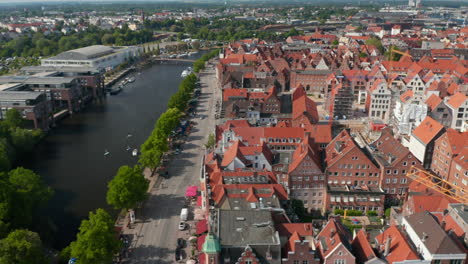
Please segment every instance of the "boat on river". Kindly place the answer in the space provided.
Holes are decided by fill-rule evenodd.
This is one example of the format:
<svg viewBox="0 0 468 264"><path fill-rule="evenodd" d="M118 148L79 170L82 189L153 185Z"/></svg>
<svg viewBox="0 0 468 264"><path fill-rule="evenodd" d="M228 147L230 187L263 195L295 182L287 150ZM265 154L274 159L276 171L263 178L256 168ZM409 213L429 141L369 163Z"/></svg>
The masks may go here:
<svg viewBox="0 0 468 264"><path fill-rule="evenodd" d="M132 152L132 156L137 156L138 154L138 149L134 149Z"/></svg>
<svg viewBox="0 0 468 264"><path fill-rule="evenodd" d="M184 70L181 74L181 77L185 78L186 77L192 73L192 69L193 68L189 67L188 68Z"/></svg>
<svg viewBox="0 0 468 264"><path fill-rule="evenodd" d="M111 94L109 95L116 95L122 91L123 90L121 85L120 87L119 85L119 87L111 89L109 93Z"/></svg>
<svg viewBox="0 0 468 264"><path fill-rule="evenodd" d="M128 83L131 83L135 82L136 78L135 80L135 77L131 77L127 78Z"/></svg>
<svg viewBox="0 0 468 264"><path fill-rule="evenodd" d="M107 156L111 153L107 150L104 151L104 156Z"/></svg>

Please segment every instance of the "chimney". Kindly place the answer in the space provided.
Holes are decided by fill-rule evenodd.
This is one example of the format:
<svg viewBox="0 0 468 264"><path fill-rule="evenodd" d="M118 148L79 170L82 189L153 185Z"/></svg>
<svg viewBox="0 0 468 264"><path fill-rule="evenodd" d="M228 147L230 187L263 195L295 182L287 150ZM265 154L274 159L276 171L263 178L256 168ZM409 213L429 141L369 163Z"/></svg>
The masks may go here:
<svg viewBox="0 0 468 264"><path fill-rule="evenodd" d="M422 242L425 242L428 237L428 236L426 232L423 232L422 235Z"/></svg>
<svg viewBox="0 0 468 264"><path fill-rule="evenodd" d="M330 232L330 237L333 237L335 234L335 229L331 229Z"/></svg>
<svg viewBox="0 0 468 264"><path fill-rule="evenodd" d="M390 253L391 239L390 235L385 242L385 245L384 254L382 255L386 256Z"/></svg>

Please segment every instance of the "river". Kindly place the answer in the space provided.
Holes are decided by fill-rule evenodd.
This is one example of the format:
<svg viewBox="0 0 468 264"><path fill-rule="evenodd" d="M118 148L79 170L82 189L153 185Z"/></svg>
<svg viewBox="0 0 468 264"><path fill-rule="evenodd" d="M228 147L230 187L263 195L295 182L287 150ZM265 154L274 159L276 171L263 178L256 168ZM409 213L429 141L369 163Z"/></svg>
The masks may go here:
<svg viewBox="0 0 468 264"><path fill-rule="evenodd" d="M150 134L159 115L166 110L168 100L172 94L176 92L181 80L180 74L191 63L185 62L158 64L141 71L141 75L133 74L136 78L135 83L127 84L120 94L113 96L108 96L103 103L91 103L86 109L63 120L37 147L28 160L23 161L23 166L33 170L42 176L45 182L55 190L55 194L44 213L44 217L55 230L46 236L53 237L55 248L62 248L75 238L80 221L88 216L89 211L99 208L112 209L107 206L105 198L108 181L112 179L121 165L134 165L138 159L131 156L131 151L127 151L127 146L138 148ZM109 151L110 155L104 156L105 150ZM133 135L127 140L127 134Z"/></svg>

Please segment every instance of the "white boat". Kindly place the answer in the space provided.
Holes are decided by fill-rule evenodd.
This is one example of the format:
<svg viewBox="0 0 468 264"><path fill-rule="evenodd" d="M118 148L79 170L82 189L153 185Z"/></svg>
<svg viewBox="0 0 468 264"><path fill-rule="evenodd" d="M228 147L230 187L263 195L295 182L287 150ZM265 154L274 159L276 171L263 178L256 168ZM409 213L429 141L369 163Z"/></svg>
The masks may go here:
<svg viewBox="0 0 468 264"><path fill-rule="evenodd" d="M135 77L130 77L129 79L128 77L128 82L131 83L133 83L135 81Z"/></svg>
<svg viewBox="0 0 468 264"><path fill-rule="evenodd" d="M132 156L137 156L138 154L138 149L134 149L132 152Z"/></svg>
<svg viewBox="0 0 468 264"><path fill-rule="evenodd" d="M104 152L104 156L107 156L111 153L109 151L105 150Z"/></svg>
<svg viewBox="0 0 468 264"><path fill-rule="evenodd" d="M126 151L130 151L131 149L131 147L129 146L127 146Z"/></svg>
<svg viewBox="0 0 468 264"><path fill-rule="evenodd" d="M189 56L194 55L198 53L197 51L192 51L194 52L189 52Z"/></svg>
<svg viewBox="0 0 468 264"><path fill-rule="evenodd" d="M192 73L192 69L193 68L189 67L181 73L181 77L186 77Z"/></svg>

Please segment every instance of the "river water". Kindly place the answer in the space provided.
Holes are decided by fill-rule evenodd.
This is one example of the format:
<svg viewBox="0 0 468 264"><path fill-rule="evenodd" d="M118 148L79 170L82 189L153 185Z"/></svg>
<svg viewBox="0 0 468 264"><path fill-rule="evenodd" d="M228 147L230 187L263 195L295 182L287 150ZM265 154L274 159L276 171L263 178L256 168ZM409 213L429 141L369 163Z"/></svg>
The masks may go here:
<svg viewBox="0 0 468 264"><path fill-rule="evenodd" d="M182 79L180 75L183 70L192 63L186 62L158 64L141 71L141 75L133 74L136 78L135 83L127 84L120 94L113 96L109 96L101 103L92 103L83 111L66 118L41 142L29 159L25 161L22 165L41 175L47 184L55 190L55 195L51 200L45 214L49 224L56 228L52 234L55 247L62 248L75 238L80 221L88 216L89 211L99 208L111 209L106 204L105 196L108 181L112 179L121 165L134 165L138 159L131 156L131 151L127 151L127 146L138 148L150 134L159 115L166 110L168 100L172 94L176 92ZM104 156L105 150L109 151L110 155ZM128 134L133 135L127 139Z"/></svg>

